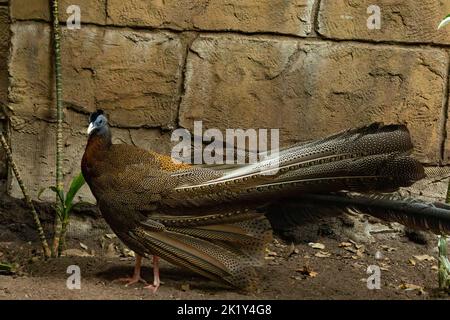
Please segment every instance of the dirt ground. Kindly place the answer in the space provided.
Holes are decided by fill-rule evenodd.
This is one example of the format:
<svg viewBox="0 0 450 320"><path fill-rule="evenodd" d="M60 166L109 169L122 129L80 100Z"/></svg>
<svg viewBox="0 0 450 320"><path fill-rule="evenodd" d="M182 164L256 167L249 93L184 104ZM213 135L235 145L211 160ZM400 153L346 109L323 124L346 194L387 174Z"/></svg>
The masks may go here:
<svg viewBox="0 0 450 320"><path fill-rule="evenodd" d="M381 233L374 235L375 242L369 243L359 243L342 237L330 236L319 236L311 243L290 244L276 237L266 250L266 262L258 269L261 279L261 286L259 292L248 294L224 287L194 274L163 262L161 266L161 278L163 284L155 295L140 284L127 287L114 279L130 275L133 270L133 257L107 230L103 232L91 232L89 237L68 239L66 257L44 261L40 258L38 246L33 231L31 220L21 221L26 210L21 201L3 198L0 207L0 263L14 264L15 274L0 275L0 299L210 299L450 299L449 295L437 290L437 251L432 236L426 245L413 242L402 233ZM66 285L68 276L67 267L71 265L78 265L81 271L81 290L69 290ZM367 289L367 269L371 264L380 267L380 289ZM145 260L144 279L152 280L151 262ZM50 219L44 214L44 221Z"/></svg>

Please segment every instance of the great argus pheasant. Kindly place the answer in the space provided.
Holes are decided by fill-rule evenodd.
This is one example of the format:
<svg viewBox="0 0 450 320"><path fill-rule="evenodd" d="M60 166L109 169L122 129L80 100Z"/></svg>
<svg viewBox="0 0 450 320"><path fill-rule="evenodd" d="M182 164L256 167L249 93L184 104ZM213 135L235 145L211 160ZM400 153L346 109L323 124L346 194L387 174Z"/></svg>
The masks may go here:
<svg viewBox="0 0 450 320"><path fill-rule="evenodd" d="M410 155L413 146L407 128L402 125L385 125L378 123L342 132L325 138L288 147L256 163L220 169L216 166L200 166L176 163L168 156L127 144L114 144L105 114L99 110L90 115L88 133L89 137L81 165L83 175L97 201L101 214L121 241L137 253L134 275L126 280L130 283L141 281L140 271L143 257L153 258L154 283L147 287L154 291L160 286L158 263L159 257L218 282L246 290L254 290L258 285L255 268L263 259L265 245L272 239L271 227L263 213L266 205L294 200L299 204L296 214L300 217L309 217L339 214L349 209L361 211L386 220L399 222L411 227L441 233L448 233L450 226L449 207L443 204L425 203L409 199L398 199L385 194L424 178L424 170L421 164ZM267 174L275 160L278 165L277 173Z"/></svg>

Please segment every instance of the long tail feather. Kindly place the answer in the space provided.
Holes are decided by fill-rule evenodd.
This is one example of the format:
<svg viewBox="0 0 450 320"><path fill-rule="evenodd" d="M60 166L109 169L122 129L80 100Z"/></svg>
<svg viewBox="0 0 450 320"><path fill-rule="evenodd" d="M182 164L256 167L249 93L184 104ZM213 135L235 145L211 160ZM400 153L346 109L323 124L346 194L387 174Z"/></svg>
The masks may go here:
<svg viewBox="0 0 450 320"><path fill-rule="evenodd" d="M450 206L442 203L429 203L413 199L390 195L372 194L373 195L345 194L338 193L334 194L303 194L288 211L283 218L290 224L296 224L326 216L334 216L351 210L371 215L386 221L397 222L414 229L431 231L437 234L450 234Z"/></svg>
<svg viewBox="0 0 450 320"><path fill-rule="evenodd" d="M142 255L149 254L155 254L174 264L191 270L209 278L229 285L247 290L254 290L257 285L257 275L254 267L261 265L265 246L271 239L271 230L270 225L266 218L259 214L254 218L238 222L181 227L168 227L163 230L158 230L145 224L129 232L129 236L132 240L144 245Z"/></svg>
<svg viewBox="0 0 450 320"><path fill-rule="evenodd" d="M376 123L369 126L351 130L326 138L283 149L280 153L269 156L260 162L229 171L218 178L198 183L183 183L175 189L179 195L208 200L227 199L231 201L235 201L241 198L247 200L253 195L268 193L283 197L283 192L314 192L347 190L370 191L391 191L403 186L408 186L425 176L422 165L409 155L412 145L409 133L405 126L399 125L384 125Z"/></svg>

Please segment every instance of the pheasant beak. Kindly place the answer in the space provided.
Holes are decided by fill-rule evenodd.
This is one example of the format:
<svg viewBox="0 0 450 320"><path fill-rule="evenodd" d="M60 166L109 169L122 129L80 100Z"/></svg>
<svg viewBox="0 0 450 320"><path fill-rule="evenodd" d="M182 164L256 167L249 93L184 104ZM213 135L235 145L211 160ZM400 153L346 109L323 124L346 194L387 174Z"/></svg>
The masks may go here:
<svg viewBox="0 0 450 320"><path fill-rule="evenodd" d="M88 128L87 131L88 136L94 129L95 128L94 123L90 123Z"/></svg>

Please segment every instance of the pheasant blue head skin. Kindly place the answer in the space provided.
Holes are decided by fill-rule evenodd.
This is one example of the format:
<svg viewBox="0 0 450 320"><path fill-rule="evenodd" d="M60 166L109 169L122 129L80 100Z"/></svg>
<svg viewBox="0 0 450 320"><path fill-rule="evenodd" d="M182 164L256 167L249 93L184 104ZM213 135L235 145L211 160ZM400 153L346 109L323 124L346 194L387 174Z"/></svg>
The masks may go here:
<svg viewBox="0 0 450 320"><path fill-rule="evenodd" d="M107 119L105 115L104 114L103 110L97 110L97 111L91 114L89 120L89 126L87 130L87 135L91 135L95 133L100 133L100 134L107 129Z"/></svg>

